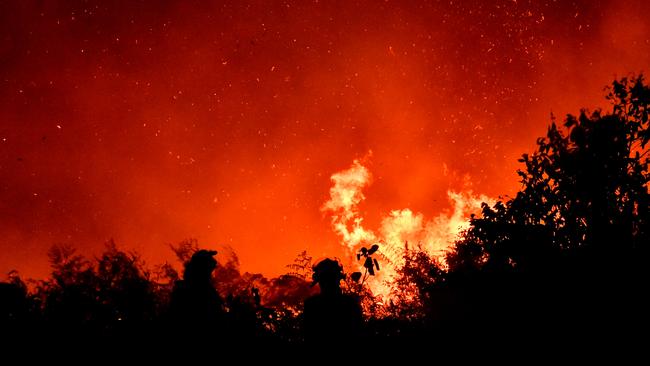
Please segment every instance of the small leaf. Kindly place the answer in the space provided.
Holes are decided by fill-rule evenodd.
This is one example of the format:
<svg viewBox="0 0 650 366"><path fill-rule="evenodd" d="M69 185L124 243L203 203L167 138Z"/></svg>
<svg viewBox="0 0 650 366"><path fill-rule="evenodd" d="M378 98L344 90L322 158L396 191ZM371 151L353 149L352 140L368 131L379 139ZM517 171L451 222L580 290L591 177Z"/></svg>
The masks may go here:
<svg viewBox="0 0 650 366"><path fill-rule="evenodd" d="M379 264L377 260L378 259L374 259L374 263L376 267L377 270L380 270Z"/></svg>
<svg viewBox="0 0 650 366"><path fill-rule="evenodd" d="M379 245L375 244L376 245L372 245L368 252L368 255L372 255L374 253L379 249Z"/></svg>
<svg viewBox="0 0 650 366"><path fill-rule="evenodd" d="M368 252L367 248L363 247L360 250L363 255L366 256Z"/></svg>

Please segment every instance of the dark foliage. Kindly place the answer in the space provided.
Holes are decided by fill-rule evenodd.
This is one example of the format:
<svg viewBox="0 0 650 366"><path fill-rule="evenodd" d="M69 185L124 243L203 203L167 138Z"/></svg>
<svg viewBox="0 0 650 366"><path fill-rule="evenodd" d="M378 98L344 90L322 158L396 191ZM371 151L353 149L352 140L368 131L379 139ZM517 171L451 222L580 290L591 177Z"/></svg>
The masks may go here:
<svg viewBox="0 0 650 366"><path fill-rule="evenodd" d="M591 339L611 339L619 336L622 330L643 318L641 288L647 286L647 264L650 196L648 192L648 107L650 91L641 76L614 82L607 97L614 105L611 113L581 111L578 117L568 115L561 129L552 121L545 138L537 139L538 148L532 155L524 154L520 161L526 165L519 173L523 187L515 197L490 207L484 204L481 217L473 217L470 228L448 256L449 271L446 283L434 289L434 296L442 298L451 293L449 302L463 304L454 311L465 322L483 324L486 331L505 323L515 324L513 336L546 332L559 332L558 337L572 337L577 335ZM432 308L432 316L445 313Z"/></svg>

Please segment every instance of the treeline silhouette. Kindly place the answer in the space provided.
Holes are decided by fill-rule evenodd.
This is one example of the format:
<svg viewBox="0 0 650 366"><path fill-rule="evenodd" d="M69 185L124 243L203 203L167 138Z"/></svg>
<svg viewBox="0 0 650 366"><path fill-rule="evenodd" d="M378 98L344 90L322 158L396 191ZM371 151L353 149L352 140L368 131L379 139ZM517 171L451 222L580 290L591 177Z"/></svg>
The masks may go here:
<svg viewBox="0 0 650 366"><path fill-rule="evenodd" d="M177 338L190 339L198 336L212 340L241 342L300 343L314 339L416 340L457 341L469 346L484 343L509 345L539 342L558 345L609 344L614 341L634 343L637 334L647 333L648 249L650 242L650 204L648 162L650 89L641 75L617 80L606 89L611 111L580 112L579 116L568 115L560 127L554 117L545 137L538 138L535 152L521 156L521 189L515 196L482 207L482 214L471 217L471 225L442 260L430 256L415 243L408 243L404 253L405 264L399 270L391 300L380 305L357 274L345 275L336 262L315 264L306 252L301 253L285 275L270 279L259 274L241 273L235 253L218 254L219 264L214 260L215 252L201 250L194 239L172 247L185 271L181 274L170 263L148 268L136 253L121 251L112 241L98 258L87 259L65 244L54 246L49 253L52 271L49 279L25 283L16 272L10 273L6 282L0 283L0 322L7 333L30 340L56 338L63 334L89 339ZM373 271L378 262L369 258L367 249L363 265ZM354 314L363 308L364 321Z"/></svg>

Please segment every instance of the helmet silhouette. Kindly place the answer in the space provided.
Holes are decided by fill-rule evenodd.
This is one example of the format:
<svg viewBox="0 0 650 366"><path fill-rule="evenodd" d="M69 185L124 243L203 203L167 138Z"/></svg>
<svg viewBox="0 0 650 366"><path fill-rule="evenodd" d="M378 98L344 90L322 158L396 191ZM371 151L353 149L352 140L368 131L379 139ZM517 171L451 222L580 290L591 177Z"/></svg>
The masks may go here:
<svg viewBox="0 0 650 366"><path fill-rule="evenodd" d="M332 283L337 282L345 278L342 265L338 261L331 259L327 258L317 263L313 268L312 281L313 279L312 286L318 283Z"/></svg>
<svg viewBox="0 0 650 366"><path fill-rule="evenodd" d="M205 280L209 280L212 272L213 272L217 265L217 261L214 257L217 253L217 251L211 250L206 250L202 249L195 252L185 266L185 279L190 281L202 279Z"/></svg>

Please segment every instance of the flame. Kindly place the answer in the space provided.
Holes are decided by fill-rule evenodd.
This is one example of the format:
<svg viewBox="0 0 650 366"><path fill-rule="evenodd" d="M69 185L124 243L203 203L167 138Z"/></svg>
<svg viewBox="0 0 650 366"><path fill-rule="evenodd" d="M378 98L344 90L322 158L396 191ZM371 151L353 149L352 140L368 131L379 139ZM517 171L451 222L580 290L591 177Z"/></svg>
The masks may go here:
<svg viewBox="0 0 650 366"><path fill-rule="evenodd" d="M362 190L371 184L372 176L368 168L357 158L348 169L335 173L330 177L333 185L330 189L330 199L321 207L322 211L331 214L332 229L342 238L342 244L348 249L350 254L354 254L363 246L381 243L378 253L382 267L375 277L367 283L375 295L386 297L391 293L391 283L400 267L404 264L403 256L407 243L417 243L421 249L442 261L444 254L458 238L460 233L469 227L469 216L479 211L482 201L492 205L495 200L483 195L476 195L469 189L459 192L448 190L447 194L451 209L445 210L437 216L427 221L422 213L414 212L408 208L390 211L382 220L379 228L375 231L363 227L363 218L358 211L358 205L366 199Z"/></svg>
<svg viewBox="0 0 650 366"><path fill-rule="evenodd" d="M369 170L361 164L360 160L354 160L350 168L332 175L331 179L334 185L330 189L330 200L325 203L320 210L331 213L332 225L334 229L343 239L343 243L351 250L355 250L361 244L378 240L374 233L363 228L362 223L363 219L359 215L357 207L365 198L362 189L370 184L372 176Z"/></svg>

